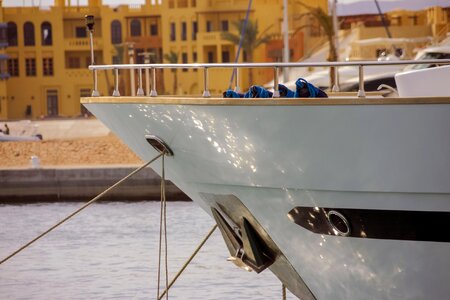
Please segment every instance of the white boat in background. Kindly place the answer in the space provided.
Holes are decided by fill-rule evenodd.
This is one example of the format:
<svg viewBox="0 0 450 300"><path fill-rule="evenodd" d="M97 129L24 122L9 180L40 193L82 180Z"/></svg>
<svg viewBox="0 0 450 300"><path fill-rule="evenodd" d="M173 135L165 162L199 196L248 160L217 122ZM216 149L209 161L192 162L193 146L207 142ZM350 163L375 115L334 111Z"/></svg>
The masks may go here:
<svg viewBox="0 0 450 300"><path fill-rule="evenodd" d="M435 96L410 95L406 97L384 98L379 95L366 96L363 89L352 95L333 95L325 99L298 98L294 99L226 99L208 96L208 69L216 67L286 67L281 64L157 64L90 66L91 70L117 69L200 68L205 72L205 97L156 96L156 91L147 89L148 96L107 96L82 98L81 102L146 162L159 154L157 147L168 147L174 154L165 160L166 176L215 219L234 261L241 266L259 272L269 268L293 294L302 299L446 299L450 293L450 232L450 103L450 94ZM418 76L414 76L414 71L405 77L408 85L421 85L423 76L435 80L434 89L448 85L448 77L435 76L441 68L426 69ZM350 66L356 62L341 62L316 65ZM358 62L361 69L378 62ZM308 64L292 63L289 67L308 67ZM415 61L385 62L377 64L410 63ZM449 64L450 60L440 60L440 64ZM154 170L161 174L160 166ZM115 95L119 92L116 84Z"/></svg>

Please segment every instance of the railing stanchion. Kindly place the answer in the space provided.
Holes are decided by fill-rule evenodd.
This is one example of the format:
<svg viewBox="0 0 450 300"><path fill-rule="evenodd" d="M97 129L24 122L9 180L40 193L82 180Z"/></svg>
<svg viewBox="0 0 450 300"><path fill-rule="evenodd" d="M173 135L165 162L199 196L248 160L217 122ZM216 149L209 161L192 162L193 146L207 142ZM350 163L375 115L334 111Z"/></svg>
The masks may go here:
<svg viewBox="0 0 450 300"><path fill-rule="evenodd" d="M115 82L114 86L114 90L112 95L116 97L120 96L119 87L119 71L116 67L114 70L114 82Z"/></svg>
<svg viewBox="0 0 450 300"><path fill-rule="evenodd" d="M279 90L278 87L279 80L278 73L278 67L275 67L274 70L274 85L273 90L274 88L273 96L271 97L275 98L279 98L280 96Z"/></svg>
<svg viewBox="0 0 450 300"><path fill-rule="evenodd" d="M241 92L240 91L239 84L239 68L236 68L234 69L235 73L235 87L234 91L237 93Z"/></svg>
<svg viewBox="0 0 450 300"><path fill-rule="evenodd" d="M336 65L334 68L335 83L332 88L332 92L340 92L339 79L339 75L338 68Z"/></svg>
<svg viewBox="0 0 450 300"><path fill-rule="evenodd" d="M150 69L152 70L152 86L150 94L151 97L155 97L157 96L156 85L156 69L154 68Z"/></svg>
<svg viewBox="0 0 450 300"><path fill-rule="evenodd" d="M139 96L144 96L144 92L142 86L142 68L139 68L138 71L138 87L136 95Z"/></svg>
<svg viewBox="0 0 450 300"><path fill-rule="evenodd" d="M146 68L145 71L146 86L145 90L148 96L150 96L150 73L148 68Z"/></svg>
<svg viewBox="0 0 450 300"><path fill-rule="evenodd" d="M98 83L97 70L94 70L93 73L94 84L94 88L92 92L92 97L96 97L100 96L98 89Z"/></svg>
<svg viewBox="0 0 450 300"><path fill-rule="evenodd" d="M204 67L204 88L203 95L201 96L205 97L209 97L211 96L208 88L208 68L206 67Z"/></svg>
<svg viewBox="0 0 450 300"><path fill-rule="evenodd" d="M366 96L364 88L364 78L363 65L359 65L359 89L357 95L357 96L362 98Z"/></svg>

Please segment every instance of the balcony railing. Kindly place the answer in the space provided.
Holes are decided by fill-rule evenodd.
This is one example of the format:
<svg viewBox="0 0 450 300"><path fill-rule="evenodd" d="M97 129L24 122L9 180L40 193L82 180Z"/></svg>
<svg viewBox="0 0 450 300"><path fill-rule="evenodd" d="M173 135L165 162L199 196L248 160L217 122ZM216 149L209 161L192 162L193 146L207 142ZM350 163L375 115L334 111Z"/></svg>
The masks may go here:
<svg viewBox="0 0 450 300"><path fill-rule="evenodd" d="M65 47L66 49L77 50L89 50L90 48L90 42L89 38L66 38L64 42L65 42ZM102 46L101 40L97 39L93 40L93 45L95 50L99 50Z"/></svg>

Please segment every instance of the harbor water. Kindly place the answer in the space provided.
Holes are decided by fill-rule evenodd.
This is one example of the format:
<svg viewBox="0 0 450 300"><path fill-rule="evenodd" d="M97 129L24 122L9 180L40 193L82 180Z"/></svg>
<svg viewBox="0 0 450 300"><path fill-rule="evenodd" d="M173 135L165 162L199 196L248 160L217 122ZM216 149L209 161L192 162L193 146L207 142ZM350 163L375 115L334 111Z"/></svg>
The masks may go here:
<svg viewBox="0 0 450 300"><path fill-rule="evenodd" d="M30 247L0 266L0 291L1 299L156 299L160 206L160 202L107 202L94 204ZM218 228L174 285L169 292L169 299L281 299L281 283L268 269L259 274L242 270L225 260L229 255ZM79 203L43 203L22 205L0 205L0 258L3 258L82 205ZM167 208L169 279L173 277L213 225L213 219L192 202L168 202ZM288 299L296 299L288 291Z"/></svg>

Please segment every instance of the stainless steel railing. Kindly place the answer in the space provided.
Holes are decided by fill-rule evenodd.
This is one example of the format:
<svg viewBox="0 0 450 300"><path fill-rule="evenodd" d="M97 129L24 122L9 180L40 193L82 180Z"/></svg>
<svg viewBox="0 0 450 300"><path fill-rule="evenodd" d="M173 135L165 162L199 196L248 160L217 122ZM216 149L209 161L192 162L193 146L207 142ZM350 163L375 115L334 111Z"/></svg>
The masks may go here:
<svg viewBox="0 0 450 300"><path fill-rule="evenodd" d="M443 65L450 64L450 59L435 59L431 60L410 60L388 61L359 61L337 62L311 62L305 63L301 62L293 63L202 63L180 64L131 64L109 65L90 65L88 69L94 72L94 88L92 96L98 96L97 75L97 70L114 70L114 79L115 84L112 96L120 96L119 87L119 70L138 70L138 90L137 95L141 96L145 95L142 85L142 70L151 70L152 84L151 89L149 86L149 80L146 79L147 85L146 89L147 95L153 97L157 96L156 87L156 69L203 69L204 81L203 97L210 97L208 70L215 68L229 68L236 69L236 79L235 86L238 90L238 78L239 70L243 68L272 68L274 71L274 88L273 98L279 97L278 85L279 81L279 68L297 68L320 67L332 67L357 66L359 70L359 86L358 97L365 97L364 84L364 67L388 65L406 65L429 64Z"/></svg>

